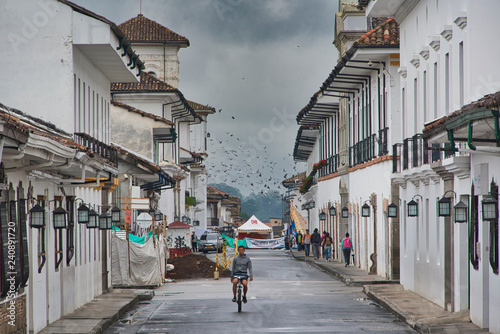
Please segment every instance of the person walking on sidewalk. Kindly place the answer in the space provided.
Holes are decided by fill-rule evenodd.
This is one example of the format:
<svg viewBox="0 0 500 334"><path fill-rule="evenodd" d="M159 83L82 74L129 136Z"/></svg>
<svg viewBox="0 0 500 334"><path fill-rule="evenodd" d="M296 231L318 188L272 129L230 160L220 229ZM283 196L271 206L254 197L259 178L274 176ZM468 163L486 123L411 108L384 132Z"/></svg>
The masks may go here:
<svg viewBox="0 0 500 334"><path fill-rule="evenodd" d="M322 250L321 254L323 259L325 259L325 250L323 245L323 241L327 233L328 232L324 231L323 232L321 236L321 244L320 242Z"/></svg>
<svg viewBox="0 0 500 334"><path fill-rule="evenodd" d="M330 261L332 248L333 241L328 232L325 235L325 236L322 241L323 253L326 260L328 262Z"/></svg>
<svg viewBox="0 0 500 334"><path fill-rule="evenodd" d="M300 251L302 250L302 236L301 232L298 232L297 237L297 250Z"/></svg>
<svg viewBox="0 0 500 334"><path fill-rule="evenodd" d="M317 227L314 231L314 232L311 237L311 241L314 259L317 260L319 257L319 248L321 241L321 236L318 232L318 231Z"/></svg>
<svg viewBox="0 0 500 334"><path fill-rule="evenodd" d="M306 231L306 232L303 237L303 242L305 253L305 258L308 258L310 253L311 233L310 235L308 228Z"/></svg>
<svg viewBox="0 0 500 334"><path fill-rule="evenodd" d="M353 247L351 239L349 237L349 233L346 233L345 238L343 238L341 242L342 248L344 255L345 263L345 267L349 266L350 262L350 257L351 251Z"/></svg>

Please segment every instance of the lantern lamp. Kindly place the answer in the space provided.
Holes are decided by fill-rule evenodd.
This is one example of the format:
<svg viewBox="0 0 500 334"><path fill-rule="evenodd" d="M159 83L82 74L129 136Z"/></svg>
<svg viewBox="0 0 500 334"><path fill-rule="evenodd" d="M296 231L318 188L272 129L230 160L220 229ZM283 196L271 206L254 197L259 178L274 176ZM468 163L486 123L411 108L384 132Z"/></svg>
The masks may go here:
<svg viewBox="0 0 500 334"><path fill-rule="evenodd" d="M78 207L77 212L78 210L78 222L81 224L87 224L89 221L89 208L83 203Z"/></svg>
<svg viewBox="0 0 500 334"><path fill-rule="evenodd" d="M89 212L89 220L87 224L87 228L91 229L98 228L98 216L97 212L93 209L92 208Z"/></svg>
<svg viewBox="0 0 500 334"><path fill-rule="evenodd" d="M45 209L37 203L35 206L31 208L29 212L30 212L29 223L30 227L35 228L44 228L45 226Z"/></svg>
<svg viewBox="0 0 500 334"><path fill-rule="evenodd" d="M326 214L325 212L321 212L319 215L319 220L321 221L325 221L326 219Z"/></svg>
<svg viewBox="0 0 500 334"><path fill-rule="evenodd" d="M156 210L155 215L155 221L162 221L163 219L163 215L161 211L160 210Z"/></svg>
<svg viewBox="0 0 500 334"><path fill-rule="evenodd" d="M348 218L349 214L349 209L345 206L344 206L341 211L341 214L342 218Z"/></svg>
<svg viewBox="0 0 500 334"><path fill-rule="evenodd" d="M488 221L493 221L497 220L497 200L490 195L487 196L486 195L482 201L482 208L483 220Z"/></svg>
<svg viewBox="0 0 500 334"><path fill-rule="evenodd" d="M454 206L455 223L464 223L468 221L468 206L462 201L459 202L459 203Z"/></svg>
<svg viewBox="0 0 500 334"><path fill-rule="evenodd" d="M336 214L336 209L333 205L329 208L329 212L330 216L335 216Z"/></svg>
<svg viewBox="0 0 500 334"><path fill-rule="evenodd" d="M67 211L63 208L60 206L54 210L53 213L53 223L54 229L63 229L68 227L68 222Z"/></svg>
<svg viewBox="0 0 500 334"><path fill-rule="evenodd" d="M407 203L407 208L408 212L407 213L408 217L414 217L418 216L418 203L412 199L411 201Z"/></svg>
<svg viewBox="0 0 500 334"><path fill-rule="evenodd" d="M438 216L441 217L447 217L451 216L451 199L448 197L442 197L438 202Z"/></svg>
<svg viewBox="0 0 500 334"><path fill-rule="evenodd" d="M113 223L119 223L121 220L121 209L116 206L112 208L111 213L111 219Z"/></svg>
<svg viewBox="0 0 500 334"><path fill-rule="evenodd" d="M369 217L370 215L370 206L368 204L364 203L362 206L362 217Z"/></svg>
<svg viewBox="0 0 500 334"><path fill-rule="evenodd" d="M182 216L182 220L180 220L184 223L188 223L187 222L188 217L184 215Z"/></svg>
<svg viewBox="0 0 500 334"><path fill-rule="evenodd" d="M390 203L388 206L388 217L392 218L396 218L398 214L398 207L394 203Z"/></svg>

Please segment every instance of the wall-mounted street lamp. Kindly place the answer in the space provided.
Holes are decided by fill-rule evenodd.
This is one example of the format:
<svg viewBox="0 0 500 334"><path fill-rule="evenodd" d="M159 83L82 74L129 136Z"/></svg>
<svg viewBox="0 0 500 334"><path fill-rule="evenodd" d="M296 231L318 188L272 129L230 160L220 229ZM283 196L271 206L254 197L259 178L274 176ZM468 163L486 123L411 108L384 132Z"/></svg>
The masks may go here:
<svg viewBox="0 0 500 334"><path fill-rule="evenodd" d="M398 206L396 204L392 203L391 202L388 206L388 217L391 218L396 218L398 215Z"/></svg>
<svg viewBox="0 0 500 334"><path fill-rule="evenodd" d="M155 221L162 221L163 219L163 215L161 211L160 210L156 210L155 215Z"/></svg>
<svg viewBox="0 0 500 334"><path fill-rule="evenodd" d="M89 221L89 214L90 210L88 206L84 205L86 204L82 202L78 208L77 211L78 219L78 223L81 224L87 224Z"/></svg>
<svg viewBox="0 0 500 334"><path fill-rule="evenodd" d="M336 216L337 212L336 213L336 209L333 205L329 208L329 212L330 216Z"/></svg>
<svg viewBox="0 0 500 334"><path fill-rule="evenodd" d="M200 224L199 220L194 220L193 222L193 226L199 226Z"/></svg>
<svg viewBox="0 0 500 334"><path fill-rule="evenodd" d="M87 224L87 228L90 229L94 229L99 227L98 224L98 214L93 208L89 211L88 215L89 219Z"/></svg>
<svg viewBox="0 0 500 334"><path fill-rule="evenodd" d="M361 211L362 217L369 217L370 215L370 207L366 202L370 202L371 204L371 201L369 200L367 201L365 201L365 202L362 206L361 209L362 209Z"/></svg>
<svg viewBox="0 0 500 334"><path fill-rule="evenodd" d="M179 221L179 216L177 215L174 216L174 221Z"/></svg>
<svg viewBox="0 0 500 334"><path fill-rule="evenodd" d="M466 223L468 220L468 206L461 200L459 203L454 206L454 209L455 223Z"/></svg>
<svg viewBox="0 0 500 334"><path fill-rule="evenodd" d="M341 217L344 218L348 218L349 216L349 210L347 206L344 206L341 211Z"/></svg>
<svg viewBox="0 0 500 334"><path fill-rule="evenodd" d="M326 221L326 213L322 211L319 215L319 220L322 221Z"/></svg>
<svg viewBox="0 0 500 334"><path fill-rule="evenodd" d="M483 220L486 221L496 221L497 219L497 206L498 202L497 201L490 193L489 195L485 196L482 201L482 208Z"/></svg>
<svg viewBox="0 0 500 334"><path fill-rule="evenodd" d="M446 194L450 193L450 192L454 194L454 196L456 196L455 192L452 190L448 190L450 191L446 191L442 198L438 201L438 216L441 217L447 217L451 216L451 199L450 197L446 197Z"/></svg>
<svg viewBox="0 0 500 334"><path fill-rule="evenodd" d="M183 215L181 220L183 224L184 223L187 224L188 218L186 215Z"/></svg>
<svg viewBox="0 0 500 334"><path fill-rule="evenodd" d="M68 218L67 211L60 206L53 210L53 225L54 229L64 229L68 227Z"/></svg>
<svg viewBox="0 0 500 334"><path fill-rule="evenodd" d="M121 219L121 212L120 207L119 209L116 205L112 208L111 213L111 219L112 223L120 223Z"/></svg>
<svg viewBox="0 0 500 334"><path fill-rule="evenodd" d="M45 210L41 205L37 203L35 206L30 209L29 214L30 212L29 223L30 227L35 228L44 228L45 226Z"/></svg>
<svg viewBox="0 0 500 334"><path fill-rule="evenodd" d="M112 215L111 215L107 212L103 212L99 217L99 229L102 230L108 230L112 229Z"/></svg>
<svg viewBox="0 0 500 334"><path fill-rule="evenodd" d="M407 203L407 216L410 217L417 217L418 215L418 204L415 200L414 201L415 197L420 197L421 200L423 200L422 196L418 194L417 194L412 197L411 201Z"/></svg>

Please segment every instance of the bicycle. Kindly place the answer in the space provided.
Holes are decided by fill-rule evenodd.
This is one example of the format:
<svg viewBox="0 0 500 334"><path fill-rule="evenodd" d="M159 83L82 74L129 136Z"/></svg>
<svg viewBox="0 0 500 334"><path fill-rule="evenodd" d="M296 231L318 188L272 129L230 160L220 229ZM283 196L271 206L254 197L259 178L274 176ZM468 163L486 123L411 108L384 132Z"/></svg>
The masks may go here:
<svg viewBox="0 0 500 334"><path fill-rule="evenodd" d="M242 292L243 288L242 281L243 279L248 280L248 276L246 275L234 275L233 278L237 278L238 279L237 290L237 294L236 299L237 297L238 312L241 312L242 308Z"/></svg>

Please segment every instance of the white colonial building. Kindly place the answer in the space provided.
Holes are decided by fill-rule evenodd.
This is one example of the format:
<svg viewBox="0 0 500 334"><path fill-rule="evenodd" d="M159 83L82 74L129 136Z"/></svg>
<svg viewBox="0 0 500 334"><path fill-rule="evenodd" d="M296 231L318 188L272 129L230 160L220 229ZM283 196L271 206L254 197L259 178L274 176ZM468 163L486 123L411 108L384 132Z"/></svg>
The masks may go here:
<svg viewBox="0 0 500 334"><path fill-rule="evenodd" d="M157 163L177 181L173 189L162 191L159 201L159 208L167 217L168 223L178 220L189 222L194 226L207 227L206 196L207 174L204 162L207 156L207 116L216 112L214 108L186 100L178 88L179 74L179 62L178 53L180 49L189 46L189 40L154 21L141 15L137 16L119 25L136 50L143 55L146 63L145 70L141 77L141 82L136 84L116 83L112 84L113 99L128 106L156 116L172 123L171 129L154 130L152 141L154 149L147 151L135 151Z"/></svg>
<svg viewBox="0 0 500 334"><path fill-rule="evenodd" d="M16 313L18 330L36 333L54 321L75 310L110 288L110 274L109 225L94 225L94 216L78 219L77 210L84 205L100 214L106 213L112 204L112 194L116 185L117 167L117 151L110 146L110 82L138 82L142 63L114 23L66 0L14 1L8 0L3 2L5 10L0 13L1 43L3 47L0 59L6 67L0 82L0 101L8 107L2 107L2 136L0 153L2 161L2 203L1 207L2 227L11 222L17 224L19 241L16 262L22 274L16 282L18 309ZM6 252L2 252L1 286L3 293L7 287ZM12 296L1 295L0 304L6 303ZM2 244L6 244L7 234L2 232Z"/></svg>
<svg viewBox="0 0 500 334"><path fill-rule="evenodd" d="M401 77L399 109L401 113L397 134L399 138L393 147L394 166L392 181L399 186L399 213L401 228L401 283L405 288L413 291L450 311L470 310L470 318L477 325L494 333L500 333L500 282L498 262L498 180L500 176L500 134L498 117L500 68L497 56L500 47L495 43L500 24L495 14L500 7L499 1L435 0L388 1L376 0L369 3L367 9L368 17L393 16L400 25L400 66L398 71ZM490 203L493 207L491 211L485 210Z"/></svg>
<svg viewBox="0 0 500 334"><path fill-rule="evenodd" d="M337 258L341 260L340 241L347 232L351 234L354 244L355 264L364 270L392 279L399 279L399 246L398 223L388 218L388 205L399 195L393 191L391 184L392 160L388 152L394 136L392 129L399 124L399 80L397 72L399 64L399 43L398 24L391 18L375 19L368 22L364 18L364 28L359 21L360 10L350 4L341 3L336 26L339 51L343 51L337 65L307 106L301 110L297 117L299 127L294 152L294 160L307 161L307 170L310 180L305 180L299 191L303 194L299 198L303 215L308 217L310 232L315 228L328 232L333 236ZM354 42L348 38L354 36L359 36ZM350 34L345 29L352 29L356 34ZM374 28L362 35L359 30L368 30ZM329 214L335 209L335 214Z"/></svg>

